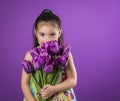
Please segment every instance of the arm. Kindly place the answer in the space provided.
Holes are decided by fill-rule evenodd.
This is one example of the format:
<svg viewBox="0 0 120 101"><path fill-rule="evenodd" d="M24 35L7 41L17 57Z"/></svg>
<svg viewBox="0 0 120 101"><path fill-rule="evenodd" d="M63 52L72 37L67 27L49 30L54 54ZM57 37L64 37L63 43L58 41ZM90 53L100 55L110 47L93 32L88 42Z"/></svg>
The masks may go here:
<svg viewBox="0 0 120 101"><path fill-rule="evenodd" d="M21 88L24 95L27 100L28 101L35 101L35 98L33 96L29 86L30 82L30 74L27 74L24 70L23 68L22 72L21 81ZM24 59L27 60L31 61L32 59L32 58L29 52L27 52Z"/></svg>
<svg viewBox="0 0 120 101"><path fill-rule="evenodd" d="M77 75L74 63L73 58L71 52L69 55L69 59L67 68L66 69L67 79L63 82L54 86L53 89L54 87L54 91L55 93L58 92L65 91L69 89L74 87L75 85L76 87L77 81Z"/></svg>
<svg viewBox="0 0 120 101"><path fill-rule="evenodd" d="M66 69L67 79L63 82L54 86L48 85L44 86L42 90L41 91L41 95L43 99L46 99L53 95L55 93L65 91L69 89L74 87L75 85L76 87L77 81L77 75L74 63L73 58L71 53L70 52L69 57L68 64Z"/></svg>

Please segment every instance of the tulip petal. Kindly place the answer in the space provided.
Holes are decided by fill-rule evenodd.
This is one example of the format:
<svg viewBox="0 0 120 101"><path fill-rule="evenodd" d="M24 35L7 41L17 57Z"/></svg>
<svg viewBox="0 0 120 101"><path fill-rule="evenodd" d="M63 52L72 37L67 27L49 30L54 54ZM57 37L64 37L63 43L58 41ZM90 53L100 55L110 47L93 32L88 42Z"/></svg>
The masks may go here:
<svg viewBox="0 0 120 101"><path fill-rule="evenodd" d="M34 58L32 61L33 65L35 69L36 70L40 70L41 68L41 67L39 63L38 58Z"/></svg>
<svg viewBox="0 0 120 101"><path fill-rule="evenodd" d="M59 53L59 46L58 42L54 40L55 41L50 42L49 45L50 52L53 54L55 54Z"/></svg>
<svg viewBox="0 0 120 101"><path fill-rule="evenodd" d="M32 73L34 70L32 65L30 61L26 60L24 60L23 62L22 60L22 65L24 69L27 74Z"/></svg>
<svg viewBox="0 0 120 101"><path fill-rule="evenodd" d="M33 58L38 56L39 54L38 48L34 48L30 50L30 53Z"/></svg>
<svg viewBox="0 0 120 101"><path fill-rule="evenodd" d="M53 65L46 65L44 68L44 72L47 73L49 73L53 71Z"/></svg>

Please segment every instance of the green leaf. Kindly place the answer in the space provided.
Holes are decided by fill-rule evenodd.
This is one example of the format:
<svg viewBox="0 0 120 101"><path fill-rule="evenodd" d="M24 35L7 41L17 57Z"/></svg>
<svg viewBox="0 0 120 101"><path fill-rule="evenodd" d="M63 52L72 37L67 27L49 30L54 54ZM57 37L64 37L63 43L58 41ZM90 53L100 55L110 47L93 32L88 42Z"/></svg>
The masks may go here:
<svg viewBox="0 0 120 101"><path fill-rule="evenodd" d="M43 87L47 84L46 75L47 75L42 68L43 76Z"/></svg>
<svg viewBox="0 0 120 101"><path fill-rule="evenodd" d="M56 85L56 84L60 83L61 78L62 76L62 72L60 71L58 71L55 75L51 83L52 85Z"/></svg>
<svg viewBox="0 0 120 101"><path fill-rule="evenodd" d="M41 83L40 82L39 72L37 71L33 74L35 78L37 83Z"/></svg>

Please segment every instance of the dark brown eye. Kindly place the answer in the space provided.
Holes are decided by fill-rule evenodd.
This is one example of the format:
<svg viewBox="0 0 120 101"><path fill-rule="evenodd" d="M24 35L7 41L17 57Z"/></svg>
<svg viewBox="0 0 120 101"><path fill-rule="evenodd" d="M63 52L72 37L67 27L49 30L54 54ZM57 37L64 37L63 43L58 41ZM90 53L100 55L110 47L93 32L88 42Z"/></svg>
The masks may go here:
<svg viewBox="0 0 120 101"><path fill-rule="evenodd" d="M40 36L45 36L45 34L44 33L40 33Z"/></svg>
<svg viewBox="0 0 120 101"><path fill-rule="evenodd" d="M57 35L54 33L49 34L52 36L53 36Z"/></svg>

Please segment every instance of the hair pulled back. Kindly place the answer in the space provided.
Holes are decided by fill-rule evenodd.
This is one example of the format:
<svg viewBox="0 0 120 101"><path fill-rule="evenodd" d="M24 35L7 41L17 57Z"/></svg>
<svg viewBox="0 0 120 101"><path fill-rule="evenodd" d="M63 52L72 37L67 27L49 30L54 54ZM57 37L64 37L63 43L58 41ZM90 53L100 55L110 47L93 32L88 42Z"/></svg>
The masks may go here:
<svg viewBox="0 0 120 101"><path fill-rule="evenodd" d="M46 9L42 11L40 15L39 15L35 21L33 28L33 35L34 47L40 46L39 45L37 39L34 32L34 28L36 31L38 27L38 23L43 22L52 22L58 25L59 29L61 29L61 21L59 17L50 10L48 9ZM58 40L59 43L63 44L63 35L61 34L60 38Z"/></svg>

